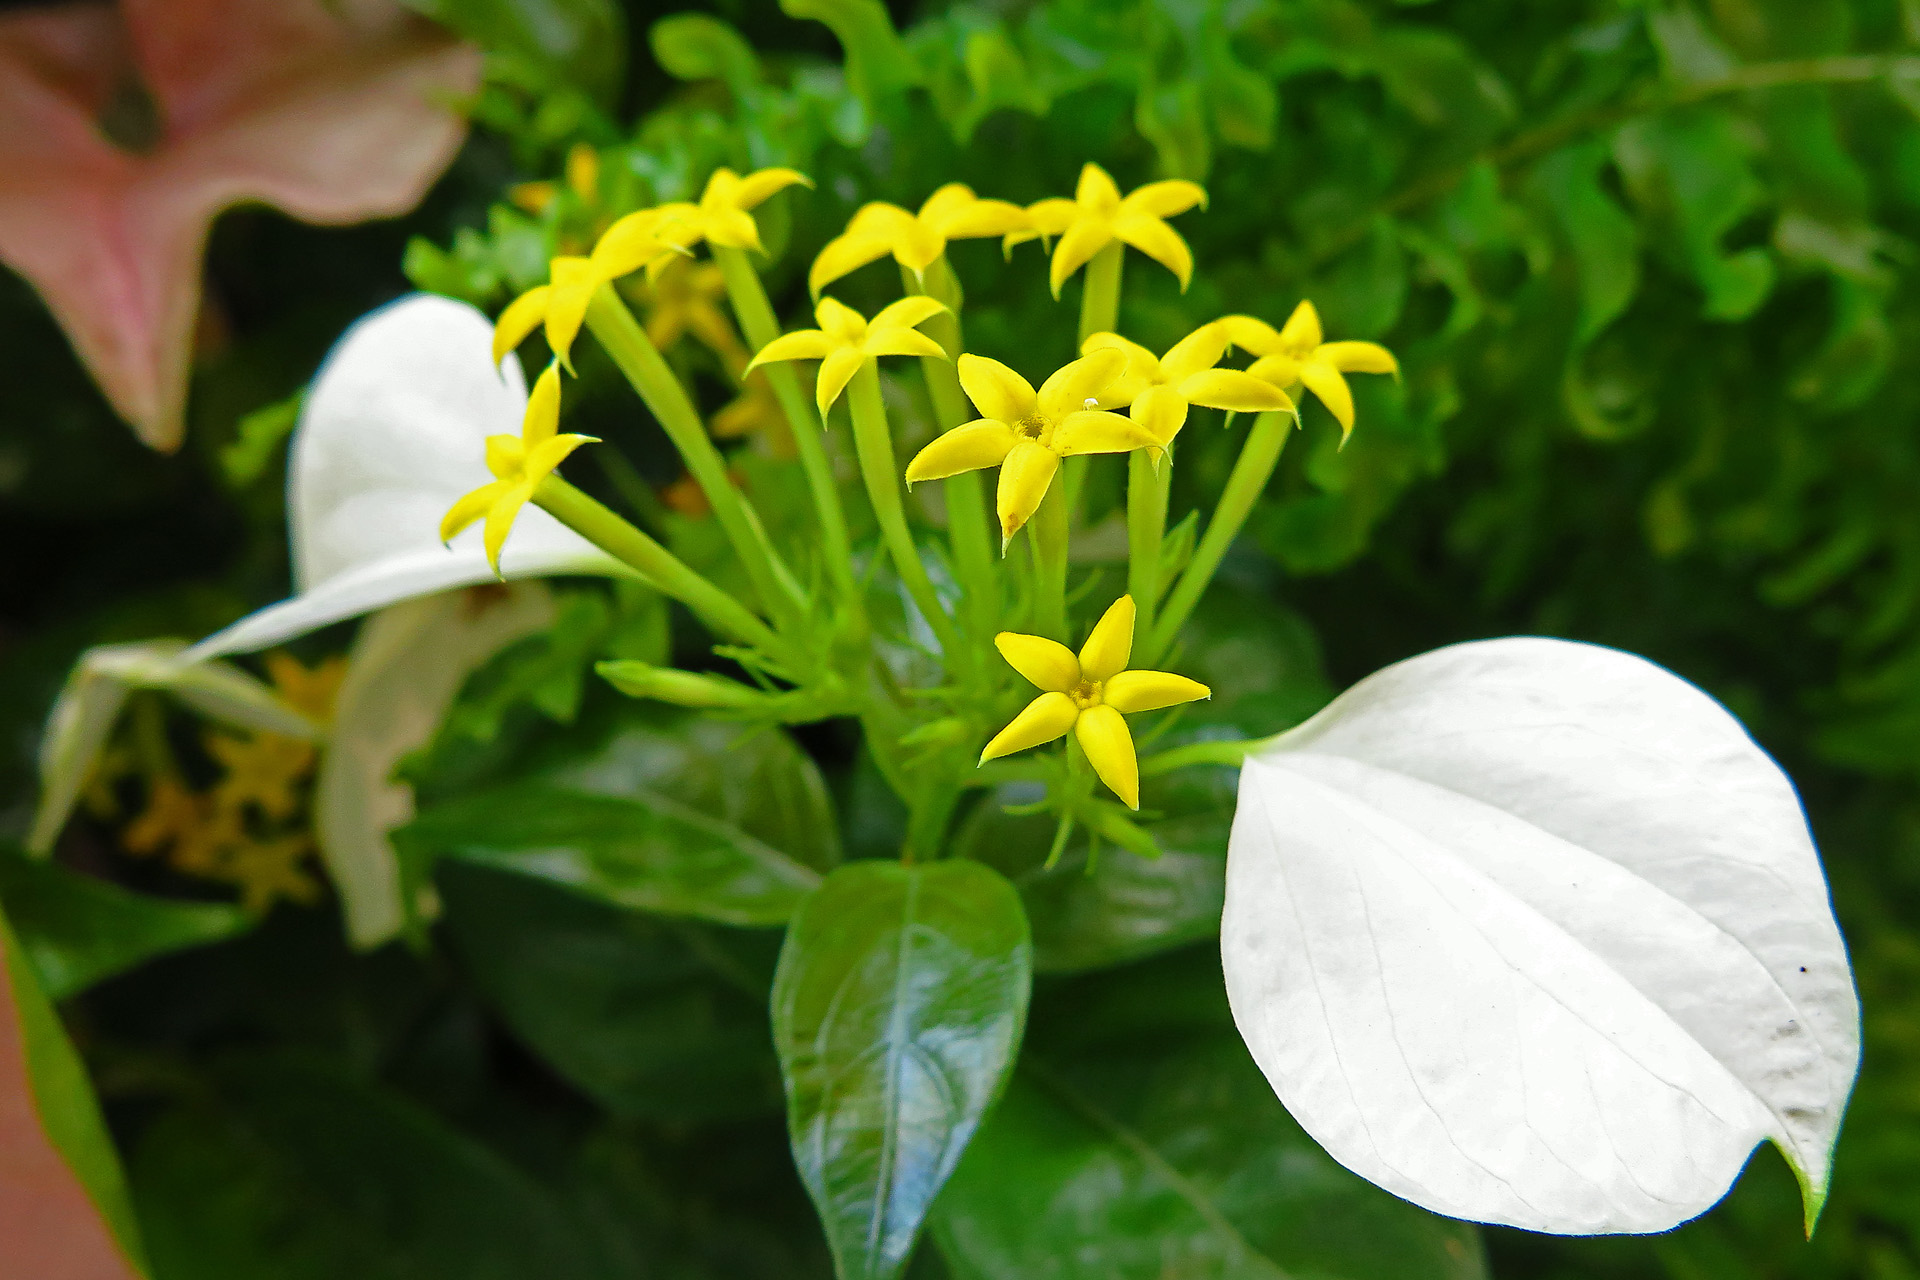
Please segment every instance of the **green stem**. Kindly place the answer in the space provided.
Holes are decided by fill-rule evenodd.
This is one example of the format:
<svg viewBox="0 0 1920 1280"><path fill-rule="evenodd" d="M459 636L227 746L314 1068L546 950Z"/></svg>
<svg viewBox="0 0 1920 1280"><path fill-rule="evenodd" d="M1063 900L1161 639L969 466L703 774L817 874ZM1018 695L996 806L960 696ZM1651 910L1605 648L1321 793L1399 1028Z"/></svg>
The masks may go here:
<svg viewBox="0 0 1920 1280"><path fill-rule="evenodd" d="M1057 474L1026 528L1034 549L1036 575L1035 592L1035 625L1039 633L1065 643L1069 641L1066 605L1066 591L1069 544L1068 511L1065 476Z"/></svg>
<svg viewBox="0 0 1920 1280"><path fill-rule="evenodd" d="M1134 663L1144 668L1159 660L1189 616L1272 475L1294 423L1292 415L1283 411L1268 411L1256 416L1211 520L1151 632L1143 650L1137 648Z"/></svg>
<svg viewBox="0 0 1920 1280"><path fill-rule="evenodd" d="M532 498L536 504L593 544L640 572L650 583L669 596L682 602L716 634L791 660L795 655L793 648L737 600L685 564L648 535L556 475L551 474L541 481Z"/></svg>
<svg viewBox="0 0 1920 1280"><path fill-rule="evenodd" d="M602 286L594 295L587 312L587 324L599 342L619 366L677 448L713 510L765 607L783 621L799 622L807 612L804 592L775 552L756 514L729 478L724 461L688 395L645 332L610 286Z"/></svg>
<svg viewBox="0 0 1920 1280"><path fill-rule="evenodd" d="M1079 325L1079 341L1082 345L1094 333L1117 331L1117 320L1125 245L1116 239L1096 253L1086 265Z"/></svg>
<svg viewBox="0 0 1920 1280"><path fill-rule="evenodd" d="M1248 754L1265 745L1268 740L1240 740L1236 741L1210 741L1190 744L1144 757L1138 762L1142 778L1163 774L1183 767L1206 764L1240 766Z"/></svg>
<svg viewBox="0 0 1920 1280"><path fill-rule="evenodd" d="M822 532L824 553L837 590L856 612L862 612L862 597L854 582L850 544L845 517L824 444L824 426L790 364L778 363L763 367L774 393L789 423ZM762 283L744 249L714 245L711 250L723 273L735 315L752 350L759 351L780 336L780 327Z"/></svg>
<svg viewBox="0 0 1920 1280"><path fill-rule="evenodd" d="M1165 530L1171 457L1162 456L1157 469L1149 457L1150 450L1136 449L1128 455L1128 589L1136 609L1135 634L1151 634L1154 612L1160 593L1160 561Z"/></svg>
<svg viewBox="0 0 1920 1280"><path fill-rule="evenodd" d="M964 472L944 480L949 535L956 573L974 617L975 628L983 636L997 629L1002 607L998 578L994 568L994 544L982 478L979 472ZM948 314L935 316L920 327L947 351L948 360L921 357L922 369L939 426L947 431L976 417L957 377L957 362L963 350L959 316L963 300L962 289L943 254L918 280L905 268L901 269L904 287L935 298L951 309Z"/></svg>
<svg viewBox="0 0 1920 1280"><path fill-rule="evenodd" d="M849 393L857 456L865 485L884 541L911 598L932 629L950 669L964 655L951 620L942 608L912 538L903 507L901 472L896 462L875 360L868 359L853 378Z"/></svg>

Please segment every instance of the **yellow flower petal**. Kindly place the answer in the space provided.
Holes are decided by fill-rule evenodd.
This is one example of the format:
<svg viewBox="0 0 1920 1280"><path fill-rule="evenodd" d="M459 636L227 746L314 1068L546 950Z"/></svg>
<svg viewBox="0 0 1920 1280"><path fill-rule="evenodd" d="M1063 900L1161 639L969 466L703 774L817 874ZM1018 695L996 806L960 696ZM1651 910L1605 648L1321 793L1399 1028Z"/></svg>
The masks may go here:
<svg viewBox="0 0 1920 1280"><path fill-rule="evenodd" d="M1073 200L1062 198L1048 198L1025 207L1026 225L1009 231L1003 238L1003 251L1009 251L1014 245L1034 239L1046 239L1063 234L1072 224L1077 214L1077 206Z"/></svg>
<svg viewBox="0 0 1920 1280"><path fill-rule="evenodd" d="M865 317L850 307L831 297L819 299L815 309L815 318L821 329L838 345L858 344L864 337L868 327Z"/></svg>
<svg viewBox="0 0 1920 1280"><path fill-rule="evenodd" d="M1084 409L1088 400L1098 402L1101 395L1129 366L1128 353L1123 349L1108 346L1096 349L1060 368L1044 382L1035 400L1040 413L1057 421Z"/></svg>
<svg viewBox="0 0 1920 1280"><path fill-rule="evenodd" d="M487 513L499 493L507 486L502 482L495 480L462 496L448 511L442 521L439 532L441 541L445 543Z"/></svg>
<svg viewBox="0 0 1920 1280"><path fill-rule="evenodd" d="M657 259L675 254L675 247L662 241L657 234L661 218L656 210L644 210L621 217L602 236L593 250L592 261L604 279L615 279L640 269Z"/></svg>
<svg viewBox="0 0 1920 1280"><path fill-rule="evenodd" d="M1035 413L1038 406L1038 397L1031 384L1014 370L996 360L963 353L957 361L957 375L965 392L983 417L1012 424Z"/></svg>
<svg viewBox="0 0 1920 1280"><path fill-rule="evenodd" d="M1159 362L1161 371L1167 380L1175 383L1196 373L1213 368L1225 354L1228 343L1227 333L1218 323L1211 323L1199 327L1168 350Z"/></svg>
<svg viewBox="0 0 1920 1280"><path fill-rule="evenodd" d="M816 400L824 421L831 406L868 358L859 347L837 347L825 356L817 374Z"/></svg>
<svg viewBox="0 0 1920 1280"><path fill-rule="evenodd" d="M500 434L487 437L484 443L485 464L498 479L516 481L522 476L526 455L526 448L521 438L512 435Z"/></svg>
<svg viewBox="0 0 1920 1280"><path fill-rule="evenodd" d="M1276 354L1282 346L1280 332L1264 321L1248 315L1230 315L1213 322L1227 334L1230 345L1260 356Z"/></svg>
<svg viewBox="0 0 1920 1280"><path fill-rule="evenodd" d="M935 299L922 295L909 295L890 304L877 313L869 324L870 331L886 328L915 328L934 316L947 311L947 307Z"/></svg>
<svg viewBox="0 0 1920 1280"><path fill-rule="evenodd" d="M932 215L923 210L922 218L930 221L947 239L958 239L1005 235L1028 227L1031 221L1027 211L1020 206L1003 200L988 199L974 201L963 209Z"/></svg>
<svg viewBox="0 0 1920 1280"><path fill-rule="evenodd" d="M913 272L916 278L920 278L928 267L945 253L946 237L926 222L916 219L895 239L892 252L898 262Z"/></svg>
<svg viewBox="0 0 1920 1280"><path fill-rule="evenodd" d="M1261 356L1245 371L1250 375L1270 383L1284 390L1300 382L1300 361L1291 355L1283 354Z"/></svg>
<svg viewBox="0 0 1920 1280"><path fill-rule="evenodd" d="M1340 341L1321 344L1315 353L1316 357L1325 361L1341 372L1399 375L1399 367L1393 354L1385 348L1374 343L1357 341Z"/></svg>
<svg viewBox="0 0 1920 1280"><path fill-rule="evenodd" d="M489 563L497 576L501 575L500 556L505 541L519 512L531 495L533 487L531 482L522 481L516 484L502 485L487 514L484 527L483 542Z"/></svg>
<svg viewBox="0 0 1920 1280"><path fill-rule="evenodd" d="M1127 417L1108 411L1092 410L1069 415L1058 424L1052 438L1052 452L1064 457L1095 453L1113 453L1160 446L1163 442L1141 424Z"/></svg>
<svg viewBox="0 0 1920 1280"><path fill-rule="evenodd" d="M556 469L565 458L582 445L600 442L598 438L572 433L555 435L529 451L525 465L525 472L529 483L536 483Z"/></svg>
<svg viewBox="0 0 1920 1280"><path fill-rule="evenodd" d="M1081 714L1072 699L1062 692L1048 692L1035 699L983 748L980 763L1053 741L1072 729Z"/></svg>
<svg viewBox="0 0 1920 1280"><path fill-rule="evenodd" d="M1017 440L1010 426L997 420L982 419L949 430L925 446L910 463L904 476L909 485L997 465L1003 462Z"/></svg>
<svg viewBox="0 0 1920 1280"><path fill-rule="evenodd" d="M1001 464L997 493L997 509L1003 532L1003 546L1029 519L1042 501L1059 466L1059 457L1052 451L1033 442L1023 440L1015 443Z"/></svg>
<svg viewBox="0 0 1920 1280"><path fill-rule="evenodd" d="M1117 186L1102 167L1092 162L1086 162L1077 181L1074 199L1076 204L1097 211L1110 211L1120 203L1121 197Z"/></svg>
<svg viewBox="0 0 1920 1280"><path fill-rule="evenodd" d="M1207 204L1207 193L1201 186L1190 181L1180 180L1165 180L1147 184L1128 194L1122 204L1130 210L1137 210L1158 218L1170 217Z"/></svg>
<svg viewBox="0 0 1920 1280"><path fill-rule="evenodd" d="M1278 334L1281 349L1302 356L1322 343L1323 333L1317 311L1310 300L1302 300Z"/></svg>
<svg viewBox="0 0 1920 1280"><path fill-rule="evenodd" d="M948 356L944 348L930 336L909 328L894 327L881 331L876 325L860 348L868 357L889 356L914 356L944 359Z"/></svg>
<svg viewBox="0 0 1920 1280"><path fill-rule="evenodd" d="M1049 281L1052 294L1057 300L1062 286L1069 277L1114 239L1114 230L1109 220L1103 217L1080 217L1063 233L1054 248L1050 266Z"/></svg>
<svg viewBox="0 0 1920 1280"><path fill-rule="evenodd" d="M523 417L521 440L524 447L530 449L553 437L557 429L561 407L561 381L558 361L549 364L536 380L530 393Z"/></svg>
<svg viewBox="0 0 1920 1280"><path fill-rule="evenodd" d="M881 236L850 230L824 246L810 268L808 282L811 294L817 298L825 286L866 265L887 255L891 249L891 240Z"/></svg>
<svg viewBox="0 0 1920 1280"><path fill-rule="evenodd" d="M733 194L733 203L740 209L752 209L780 190L793 185L814 186L812 180L799 171L788 168L770 168L757 171L739 180Z"/></svg>
<svg viewBox="0 0 1920 1280"><path fill-rule="evenodd" d="M1301 380L1332 413L1339 422L1344 433L1349 433L1354 425L1355 414L1351 391L1343 375L1330 364L1315 357L1301 363L1299 371Z"/></svg>
<svg viewBox="0 0 1920 1280"><path fill-rule="evenodd" d="M1294 407L1290 398L1274 383L1250 373L1231 369L1208 369L1184 379L1179 385L1179 391L1190 403L1239 412L1290 411Z"/></svg>
<svg viewBox="0 0 1920 1280"><path fill-rule="evenodd" d="M756 223L752 215L741 208L724 208L706 211L702 230L710 244L761 251L762 247Z"/></svg>
<svg viewBox="0 0 1920 1280"><path fill-rule="evenodd" d="M1178 389L1167 387L1152 387L1135 399L1129 411L1129 417L1149 434L1157 444L1163 446L1172 441L1183 425L1188 415L1189 401Z"/></svg>
<svg viewBox="0 0 1920 1280"><path fill-rule="evenodd" d="M1113 222L1111 234L1156 260L1175 274L1183 292L1189 284L1193 265L1192 253L1184 239L1165 222L1152 216L1123 211Z"/></svg>
<svg viewBox="0 0 1920 1280"><path fill-rule="evenodd" d="M528 291L515 300L502 312L495 325L492 351L494 364L498 366L508 352L518 347L544 320L552 291L551 285L540 285Z"/></svg>
<svg viewBox="0 0 1920 1280"><path fill-rule="evenodd" d="M918 211L917 219L937 225L953 217L979 202L977 195L966 183L950 182L939 187L923 202Z"/></svg>
<svg viewBox="0 0 1920 1280"><path fill-rule="evenodd" d="M1049 638L1003 631L994 638L996 647L1008 663L1024 678L1043 691L1069 693L1081 680L1081 664L1072 651L1062 644Z"/></svg>
<svg viewBox="0 0 1920 1280"><path fill-rule="evenodd" d="M545 316L545 333L548 343L558 360L571 371L570 348L584 322L586 310L599 281L590 259L579 257L560 257L550 263L552 287Z"/></svg>
<svg viewBox="0 0 1920 1280"><path fill-rule="evenodd" d="M1121 596L1109 608L1093 629L1079 654L1078 665L1083 679L1103 683L1125 669L1130 657L1136 618L1135 603L1130 594Z"/></svg>
<svg viewBox="0 0 1920 1280"><path fill-rule="evenodd" d="M1121 350L1128 358L1123 372L1098 393L1098 407L1106 409L1126 408L1150 387L1161 381L1161 362L1151 351L1117 334L1097 333L1089 336L1082 345L1082 353L1087 354L1100 349Z"/></svg>
<svg viewBox="0 0 1920 1280"><path fill-rule="evenodd" d="M823 359L827 354L841 345L820 330L799 330L777 337L758 352L747 367L747 372L764 363L806 359Z"/></svg>
<svg viewBox="0 0 1920 1280"><path fill-rule="evenodd" d="M1157 710L1191 701L1211 698L1211 691L1206 685L1177 674L1154 671L1121 671L1110 678L1103 687L1103 702L1116 710L1127 714Z"/></svg>
<svg viewBox="0 0 1920 1280"><path fill-rule="evenodd" d="M1081 713L1075 724L1076 738L1100 779L1131 809L1139 808L1138 762L1130 733L1119 711L1105 704L1092 707Z"/></svg>

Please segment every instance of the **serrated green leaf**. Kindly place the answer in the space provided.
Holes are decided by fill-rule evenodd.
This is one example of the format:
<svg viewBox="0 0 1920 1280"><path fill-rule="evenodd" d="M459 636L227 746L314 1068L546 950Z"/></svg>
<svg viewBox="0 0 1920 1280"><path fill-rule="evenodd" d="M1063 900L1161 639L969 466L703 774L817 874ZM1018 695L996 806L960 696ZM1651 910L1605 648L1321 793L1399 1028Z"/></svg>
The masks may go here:
<svg viewBox="0 0 1920 1280"><path fill-rule="evenodd" d="M820 1214L841 1280L889 1280L905 1267L931 1204L1004 1084L1019 1046L1028 999L1032 945L1018 896L1003 878L977 862L950 861L918 866L866 861L839 868L804 905L789 929L771 997L776 1043L786 1081L789 1128L796 1164Z"/></svg>

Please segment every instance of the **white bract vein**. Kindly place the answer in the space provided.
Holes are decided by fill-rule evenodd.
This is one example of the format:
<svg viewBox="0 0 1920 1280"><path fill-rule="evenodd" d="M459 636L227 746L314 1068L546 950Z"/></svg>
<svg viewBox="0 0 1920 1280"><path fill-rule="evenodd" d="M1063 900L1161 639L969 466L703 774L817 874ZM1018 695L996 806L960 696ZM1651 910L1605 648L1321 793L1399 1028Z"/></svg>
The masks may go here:
<svg viewBox="0 0 1920 1280"><path fill-rule="evenodd" d="M1399 663L1363 681L1306 724L1266 744L1245 761L1230 848L1221 948L1235 1020L1260 1066L1291 1113L1344 1165L1410 1201L1451 1216L1566 1234L1662 1231L1701 1213L1723 1196L1758 1141L1775 1141L1801 1178L1810 1227L1825 1192L1831 1150L1859 1060L1859 1009L1814 845L1791 782L1723 707L1682 679L1628 653L1556 640L1519 638L1457 645Z"/></svg>
<svg viewBox="0 0 1920 1280"><path fill-rule="evenodd" d="M493 365L491 321L469 304L418 293L361 318L344 334L313 383L290 449L288 502L295 597L250 615L192 648L190 659L258 650L328 624L413 597L494 580L475 525L444 546L437 537L441 518L461 495L492 480L483 458L488 435L519 435L528 395L516 357ZM521 515L500 566L506 579L569 573L628 575L631 571L531 505Z"/></svg>

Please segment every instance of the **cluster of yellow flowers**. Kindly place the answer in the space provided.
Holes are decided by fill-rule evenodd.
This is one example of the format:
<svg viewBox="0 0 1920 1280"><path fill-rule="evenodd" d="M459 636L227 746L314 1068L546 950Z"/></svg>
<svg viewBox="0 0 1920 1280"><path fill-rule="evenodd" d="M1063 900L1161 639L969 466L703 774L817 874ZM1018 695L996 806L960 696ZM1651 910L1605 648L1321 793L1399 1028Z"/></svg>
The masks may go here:
<svg viewBox="0 0 1920 1280"><path fill-rule="evenodd" d="M139 857L164 856L169 867L185 875L235 886L247 911L263 912L279 898L306 904L319 900L322 886L305 866L315 850L305 816L306 792L316 761L312 743L264 732L242 736L209 731L203 745L222 773L210 787L198 791L189 786L163 746L151 750L144 769L145 804L119 832L123 849ZM284 653L267 658L268 673L284 701L315 721L326 721L345 670L345 661L337 656L309 669ZM96 787L96 813L111 811L110 787ZM116 758L123 772L133 767L123 754Z"/></svg>
<svg viewBox="0 0 1920 1280"><path fill-rule="evenodd" d="M496 361L541 327L555 360L536 380L521 436L489 439L486 459L496 481L460 499L442 523L443 539L482 519L486 551L495 564L515 516L566 456L590 438L559 433L561 373L604 285L644 272L650 304L644 344L627 337L615 357L673 434L674 406L692 411L682 389L661 387L657 348L689 331L719 355L756 405L754 418L795 417L796 403L752 387L766 365L817 360L814 402L820 424L791 423L831 542L837 533L837 499L820 500L817 459L804 446L852 385L856 441L867 489L906 586L945 648L956 635L924 577L894 489L997 466L1001 553L1044 504L1065 458L1144 451L1156 476L1193 406L1298 417L1293 395L1304 386L1351 432L1355 413L1346 373L1398 373L1393 355L1373 343L1324 341L1317 312L1304 300L1280 329L1252 316L1232 315L1208 322L1159 355L1111 330L1123 245L1148 255L1188 286L1194 256L1167 219L1206 203L1205 191L1190 181L1153 182L1124 195L1098 165L1085 165L1072 199L1047 199L1028 206L978 196L962 183L943 185L916 210L870 202L817 254L808 276L818 327L780 334L767 305L743 253L762 249L753 209L784 188L812 183L792 169L715 170L697 202L676 202L630 214L610 224L589 253L553 259L549 281L510 303L496 323ZM1177 675L1127 671L1137 608L1130 594L1110 607L1077 657L1056 639L1002 632L995 642L1010 665L1044 692L984 749L982 761L1057 739L1071 730L1098 776L1132 808L1138 805L1138 765L1122 716L1208 696L1205 687ZM950 240L998 236L1005 252L1036 239L1050 250L1051 294L1084 267L1089 299L1104 297L1106 325L1084 336L1079 355L1038 386L1000 361L957 351L957 292L944 259ZM948 361L977 418L960 414L900 472L875 417L884 418L869 369L883 355ZM706 482L717 462L697 427L674 436L744 556L775 622L790 576L752 517ZM911 292L869 319L822 291L852 271L891 255ZM759 348L749 361L717 300L729 291L742 328ZM1253 358L1246 369L1221 366L1236 348ZM689 261L702 242L712 247L714 262ZM940 317L946 338L921 330Z"/></svg>

